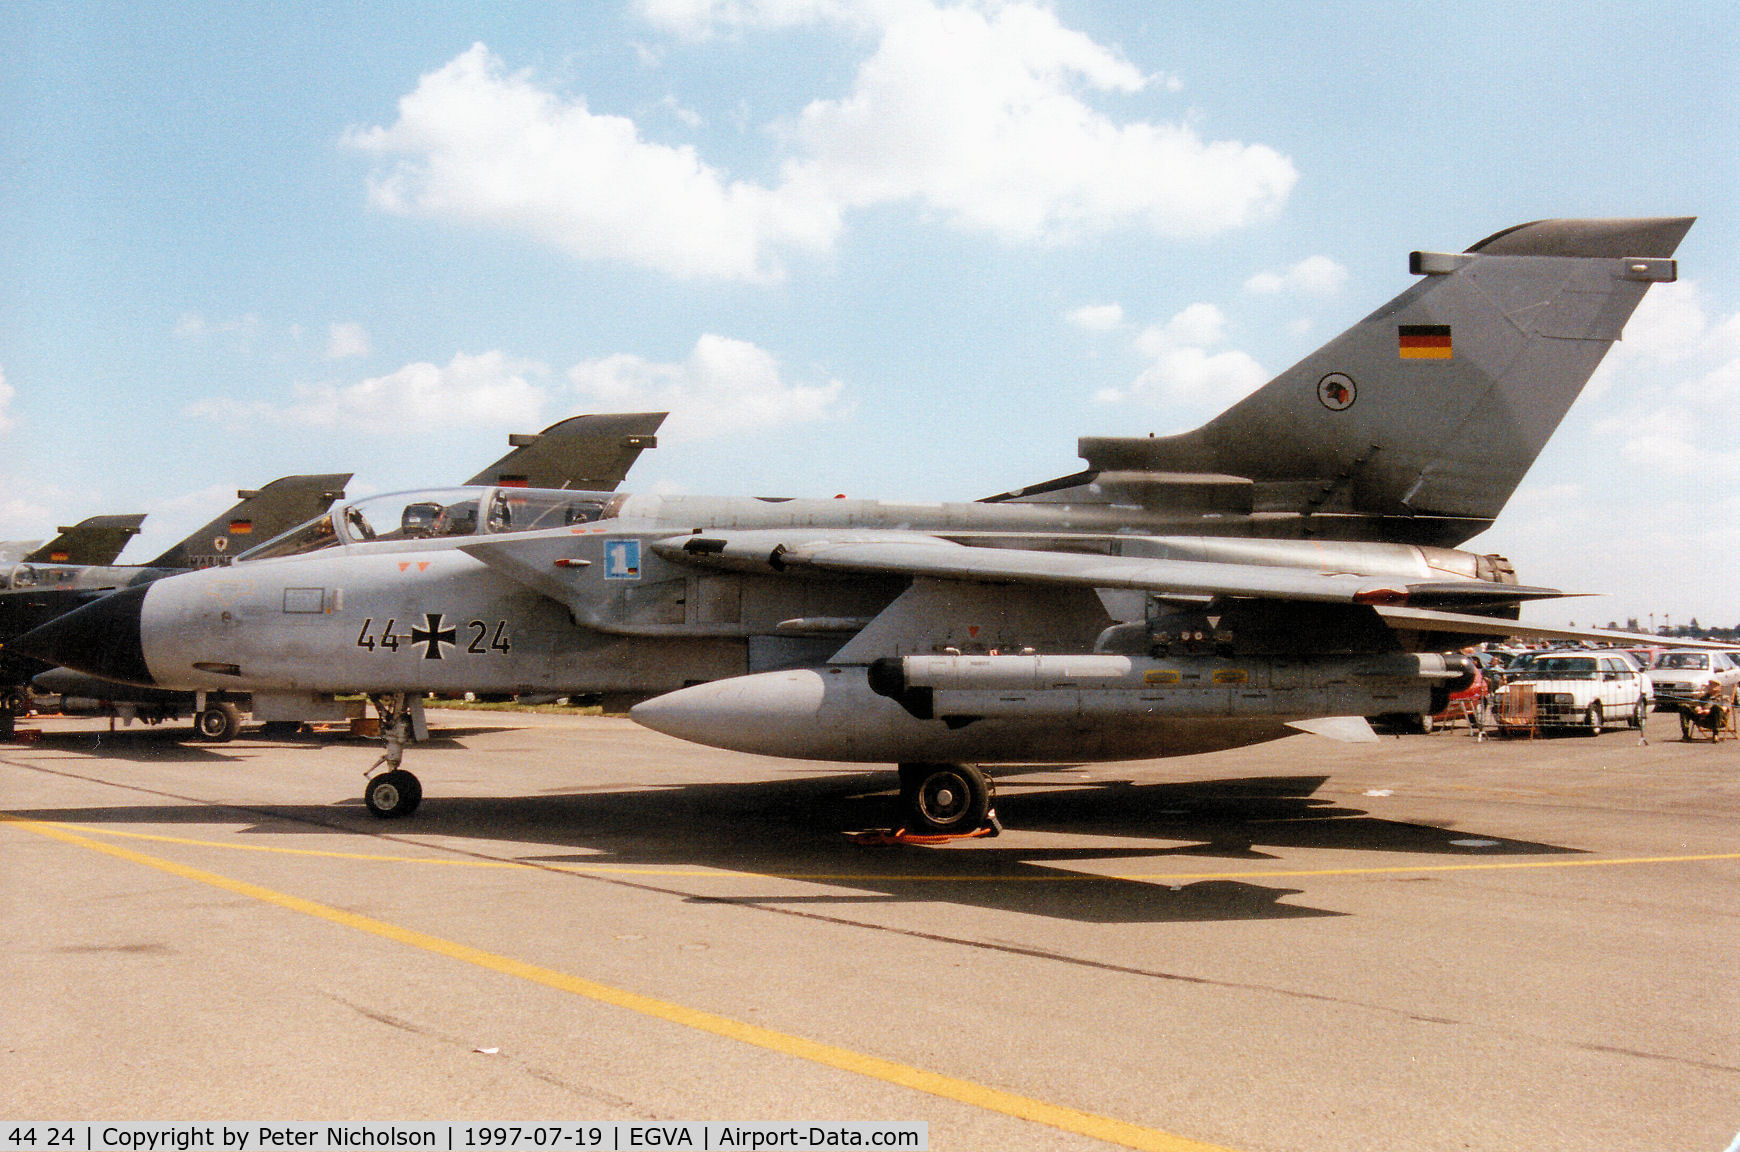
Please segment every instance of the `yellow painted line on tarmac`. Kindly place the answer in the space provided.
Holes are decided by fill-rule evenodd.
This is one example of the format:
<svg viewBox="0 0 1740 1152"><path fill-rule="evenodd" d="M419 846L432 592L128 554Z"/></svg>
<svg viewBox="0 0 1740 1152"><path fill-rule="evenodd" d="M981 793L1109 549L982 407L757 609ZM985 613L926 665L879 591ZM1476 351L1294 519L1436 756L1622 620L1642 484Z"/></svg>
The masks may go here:
<svg viewBox="0 0 1740 1152"><path fill-rule="evenodd" d="M1046 883L1106 880L1167 883L1223 880L1293 879L1323 877L1655 865L1740 860L1740 852L1639 857L1532 860L1492 860L1447 864L1417 864L1370 867L1209 872L1194 871L1165 873L1060 871L1037 874L780 873L720 868L641 867L527 860L484 860L342 852L148 834L57 822L32 822L46 827L97 835L227 850L376 862L501 869L523 868L591 874L718 879L774 879L811 882L943 882ZM0 819L19 820L0 813Z"/></svg>
<svg viewBox="0 0 1740 1152"><path fill-rule="evenodd" d="M1232 1152L1226 1148L1027 1097L606 985L253 884L97 840L59 826L0 813L1 823L432 953L640 1014L822 1065L1068 1132L1148 1152Z"/></svg>
<svg viewBox="0 0 1740 1152"><path fill-rule="evenodd" d="M213 847L227 850L310 857L398 863L413 863L474 868L515 868L526 866L516 861L463 859L417 856L400 856L371 853L344 852L182 837L132 832L92 826L48 821L41 821L42 826L89 834L163 843L202 847ZM0 818L17 819L1 813Z"/></svg>

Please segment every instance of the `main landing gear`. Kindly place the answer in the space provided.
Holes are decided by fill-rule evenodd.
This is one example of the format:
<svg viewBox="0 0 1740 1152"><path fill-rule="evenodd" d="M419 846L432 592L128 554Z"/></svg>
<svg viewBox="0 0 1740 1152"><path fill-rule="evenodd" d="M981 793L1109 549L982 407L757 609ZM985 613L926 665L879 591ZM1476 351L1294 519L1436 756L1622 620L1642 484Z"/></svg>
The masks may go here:
<svg viewBox="0 0 1740 1152"><path fill-rule="evenodd" d="M27 694L21 689L0 689L0 741L9 741L14 737L16 729L16 718L29 714L29 700Z"/></svg>
<svg viewBox="0 0 1740 1152"><path fill-rule="evenodd" d="M381 723L380 729L386 750L368 771L364 794L364 803L370 813L378 818L391 819L410 815L418 806L422 797L421 783L416 776L400 767L405 744L414 739L427 739L427 730L423 719L420 699L408 699L403 692L373 698ZM374 775L384 764L388 770Z"/></svg>
<svg viewBox="0 0 1740 1152"><path fill-rule="evenodd" d="M928 835L964 835L988 826L994 830L998 827L992 804L995 786L976 765L945 763L907 763L899 765L901 811L905 827L910 832Z"/></svg>

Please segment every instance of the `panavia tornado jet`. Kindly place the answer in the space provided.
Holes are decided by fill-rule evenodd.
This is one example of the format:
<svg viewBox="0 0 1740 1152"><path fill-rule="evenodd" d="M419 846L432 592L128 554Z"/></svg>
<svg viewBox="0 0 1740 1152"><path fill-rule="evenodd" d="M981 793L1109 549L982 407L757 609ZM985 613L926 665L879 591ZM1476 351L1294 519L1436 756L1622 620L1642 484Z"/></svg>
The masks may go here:
<svg viewBox="0 0 1740 1152"><path fill-rule="evenodd" d="M1506 230L1461 253L1414 252L1407 290L1206 425L1180 436L1082 439L1083 471L975 502L929 504L643 495L489 487L430 491L353 501L249 553L228 568L175 577L105 599L23 638L22 650L132 684L291 695L363 690L384 710L388 770L370 777L364 799L378 816L410 812L422 789L397 760L425 692L631 693L649 697L631 711L640 724L699 743L778 756L899 765L906 827L947 833L981 826L991 809L985 764L1124 759L1231 748L1306 730L1369 739L1364 715L1430 712L1473 671L1443 650L1494 635L1582 638L1604 634L1519 625L1520 604L1562 593L1521 583L1505 559L1458 548L1493 521L1651 284L1675 279L1674 252L1692 219L1548 220Z"/></svg>

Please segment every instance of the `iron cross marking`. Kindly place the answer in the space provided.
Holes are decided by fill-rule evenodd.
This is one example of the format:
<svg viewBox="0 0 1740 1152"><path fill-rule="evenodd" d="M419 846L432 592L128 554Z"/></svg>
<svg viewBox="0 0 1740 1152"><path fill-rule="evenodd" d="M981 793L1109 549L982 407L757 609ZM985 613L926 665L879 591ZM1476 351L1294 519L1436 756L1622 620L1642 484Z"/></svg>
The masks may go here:
<svg viewBox="0 0 1740 1152"><path fill-rule="evenodd" d="M426 645L423 658L427 660L443 660L442 644L457 645L457 627L443 627L444 613L426 613L425 626L421 628L413 627L410 641L413 645L420 644Z"/></svg>

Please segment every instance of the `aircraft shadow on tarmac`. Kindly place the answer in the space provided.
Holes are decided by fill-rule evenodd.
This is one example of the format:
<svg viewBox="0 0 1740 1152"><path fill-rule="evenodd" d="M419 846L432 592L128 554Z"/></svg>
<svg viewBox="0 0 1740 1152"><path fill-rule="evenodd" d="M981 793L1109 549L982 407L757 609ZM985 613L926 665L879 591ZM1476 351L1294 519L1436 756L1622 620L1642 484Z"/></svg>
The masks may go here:
<svg viewBox="0 0 1740 1152"><path fill-rule="evenodd" d="M233 742L204 742L197 739L187 725L168 722L158 725L121 726L113 730L42 732L32 741L36 747L96 757L139 762L181 763L224 763L239 760L238 754L263 743L282 744L312 750L332 748L380 747L379 739L332 732L298 735L280 738L266 736L257 729L244 730ZM461 738L513 730L501 725L462 727L444 725L431 733L431 739L416 746L421 749L459 748Z"/></svg>
<svg viewBox="0 0 1740 1152"><path fill-rule="evenodd" d="M893 772L876 772L516 797L431 797L408 819L383 824L366 814L357 800L331 805L216 806L200 803L17 812L26 818L106 825L226 823L239 811L255 818L245 834L308 834L312 825L331 831L470 841L469 849L490 857L576 870L584 880L663 892L695 902L742 904L830 919L867 904L938 903L1006 911L1086 923L1146 923L1266 920L1343 914L1281 901L1308 890L1226 876L1273 857L1258 846L1382 853L1370 866L1394 866L1396 853L1454 859L1574 853L1575 849L1384 819L1315 795L1328 778L1320 775L1215 779L1148 784L1047 782L1041 787L1014 784L1020 770L1004 770L998 808L1010 829L1140 839L1126 846L1016 846L1003 839L981 839L938 847L865 848L844 838L841 829L886 826L895 815ZM768 877L766 889L698 895L693 877L660 879L656 868L709 869ZM1222 872L1164 863L1175 856L1208 856L1243 862ZM818 886L791 891L793 880Z"/></svg>

